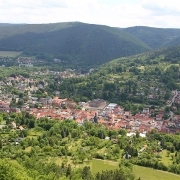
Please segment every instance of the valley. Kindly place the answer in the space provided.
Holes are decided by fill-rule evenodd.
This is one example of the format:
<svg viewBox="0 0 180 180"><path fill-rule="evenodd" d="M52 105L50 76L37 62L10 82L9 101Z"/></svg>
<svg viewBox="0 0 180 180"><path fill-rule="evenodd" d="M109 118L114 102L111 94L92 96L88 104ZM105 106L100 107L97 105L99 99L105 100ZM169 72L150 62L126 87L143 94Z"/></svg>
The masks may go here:
<svg viewBox="0 0 180 180"><path fill-rule="evenodd" d="M98 180L115 178L132 180L147 179L180 179L180 152L180 68L180 50L179 46L180 29L167 29L144 27L116 28L107 26L74 22L70 23L38 24L29 24L0 26L0 132L0 174L14 180L29 179L65 180L71 179Z"/></svg>

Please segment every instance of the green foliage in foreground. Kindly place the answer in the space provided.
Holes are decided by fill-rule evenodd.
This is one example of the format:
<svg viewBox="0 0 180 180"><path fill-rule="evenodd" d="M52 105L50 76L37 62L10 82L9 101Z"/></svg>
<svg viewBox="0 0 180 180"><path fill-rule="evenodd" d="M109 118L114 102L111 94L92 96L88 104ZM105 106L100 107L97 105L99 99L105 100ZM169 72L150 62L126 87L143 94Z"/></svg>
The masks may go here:
<svg viewBox="0 0 180 180"><path fill-rule="evenodd" d="M111 180L134 180L134 176L131 171L131 170L126 167L120 167L119 169L113 170L108 170L102 171L100 174L99 172L94 175L91 172L90 168L86 166L84 168L80 169L72 169L70 163L67 167L62 164L62 166L59 166L55 164L45 164L38 162L38 163L33 160L29 159L19 163L17 161L13 161L9 159L3 159L0 163L0 180L32 180L30 179L37 180L43 179L48 180L62 180L60 179L69 180L102 180L106 179Z"/></svg>
<svg viewBox="0 0 180 180"><path fill-rule="evenodd" d="M13 161L9 159L1 159L0 164L0 180L31 180L33 179L28 176L26 168L25 168L18 163L17 161Z"/></svg>
<svg viewBox="0 0 180 180"><path fill-rule="evenodd" d="M132 172L132 167L130 163L176 173L180 174L179 168L180 156L180 135L174 135L158 133L155 129L147 134L147 138L142 138L137 134L131 138L126 136L126 131L122 130L116 131L110 130L99 124L95 124L90 122L86 122L80 126L74 120L66 120L62 121L56 120L50 120L46 118L35 120L33 116L28 114L27 112L17 114L13 113L2 113L3 121L6 121L7 126L0 130L0 136L1 140L0 149L0 158L4 159L2 164L6 163L8 167L4 166L3 173L9 170L14 171L11 167L20 165L23 168L18 168L23 171L28 178L36 179L41 177L49 180L62 178L67 179L79 180L85 176L95 180L103 179L109 172L112 177L118 177L120 173L124 179L132 179L135 177L129 172ZM116 165L120 163L120 169L107 172L105 166L105 162L110 160L116 161ZM171 152L166 155L172 155L172 158L168 164L164 164L161 157L161 149L163 148ZM23 131L12 130L10 125L12 121L16 122L17 126L21 125L27 129ZM131 155L131 159L124 160L123 155ZM102 159L94 164L94 160L91 158ZM108 136L111 140L104 140ZM144 146L144 151L140 153L140 151ZM19 171L15 174L18 178ZM92 167L90 169L84 165ZM15 163L14 166L10 163ZM10 164L8 166L7 160Z"/></svg>

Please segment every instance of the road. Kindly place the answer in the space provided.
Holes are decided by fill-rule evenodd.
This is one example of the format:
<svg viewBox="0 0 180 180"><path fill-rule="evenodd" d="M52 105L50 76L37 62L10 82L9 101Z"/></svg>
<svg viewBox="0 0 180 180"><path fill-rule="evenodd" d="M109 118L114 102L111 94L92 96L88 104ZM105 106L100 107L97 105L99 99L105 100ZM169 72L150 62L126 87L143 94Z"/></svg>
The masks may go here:
<svg viewBox="0 0 180 180"><path fill-rule="evenodd" d="M178 95L178 91L176 89L174 96L172 98L171 103L166 106L171 106L174 102L177 95Z"/></svg>

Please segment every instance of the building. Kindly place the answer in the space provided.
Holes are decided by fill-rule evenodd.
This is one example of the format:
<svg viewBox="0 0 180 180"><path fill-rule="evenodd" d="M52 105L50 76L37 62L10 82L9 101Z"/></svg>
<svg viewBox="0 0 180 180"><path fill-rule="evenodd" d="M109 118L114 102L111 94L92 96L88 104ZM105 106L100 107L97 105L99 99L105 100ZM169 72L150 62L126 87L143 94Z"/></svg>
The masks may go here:
<svg viewBox="0 0 180 180"><path fill-rule="evenodd" d="M90 107L94 107L98 108L104 106L106 106L106 101L102 99L95 99L91 101L90 100L89 105Z"/></svg>

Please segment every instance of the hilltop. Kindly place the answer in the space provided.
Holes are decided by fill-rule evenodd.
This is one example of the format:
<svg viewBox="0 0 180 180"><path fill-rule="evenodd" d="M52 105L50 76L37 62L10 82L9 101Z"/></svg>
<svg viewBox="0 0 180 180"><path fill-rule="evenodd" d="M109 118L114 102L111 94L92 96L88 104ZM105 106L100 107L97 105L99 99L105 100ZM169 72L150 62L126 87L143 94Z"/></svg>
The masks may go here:
<svg viewBox="0 0 180 180"><path fill-rule="evenodd" d="M176 39L180 37L180 29L166 28L158 28L142 26L137 26L135 27L131 27L122 29L124 30L124 31L129 33L138 38L142 41L147 45L153 49L162 48L167 47L180 45L180 43L172 43L177 40Z"/></svg>
<svg viewBox="0 0 180 180"><path fill-rule="evenodd" d="M32 56L38 59L43 59L50 63L54 58L58 58L67 64L71 65L74 68L78 67L85 68L96 67L117 58L135 55L157 49L168 47L180 46L180 29L157 28L140 26L125 28L118 28L101 25L89 24L78 22L67 22L65 23L37 24L0 24L0 51L20 51L25 56Z"/></svg>
<svg viewBox="0 0 180 180"><path fill-rule="evenodd" d="M38 56L45 57L48 61L53 58L46 58L49 57L58 57L63 60L82 66L87 66L92 65L96 66L116 58L126 56L137 54L151 50L147 45L137 38L128 33L116 28L106 26L90 24L86 24L77 22L73 22L69 23L44 24L34 25L26 24L20 25L4 26L0 26L0 51L22 51L26 55Z"/></svg>

